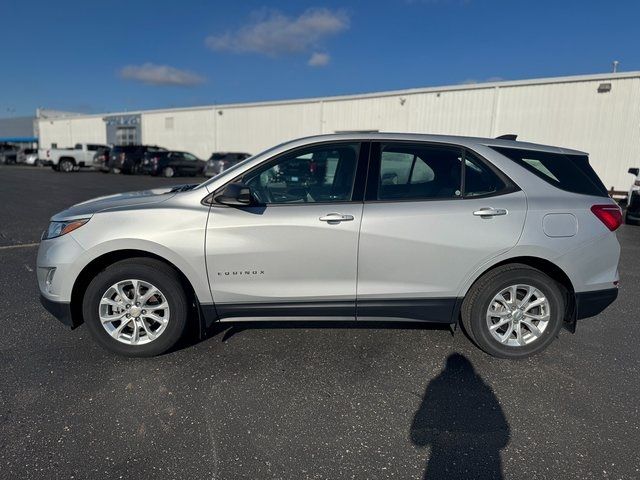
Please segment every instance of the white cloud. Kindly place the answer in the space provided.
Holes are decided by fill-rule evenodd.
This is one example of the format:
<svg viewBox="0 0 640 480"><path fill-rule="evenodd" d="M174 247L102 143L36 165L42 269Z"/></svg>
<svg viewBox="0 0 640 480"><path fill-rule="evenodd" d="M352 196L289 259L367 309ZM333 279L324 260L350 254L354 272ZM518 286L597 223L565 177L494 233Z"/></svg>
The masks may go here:
<svg viewBox="0 0 640 480"><path fill-rule="evenodd" d="M123 67L120 71L120 77L125 79L137 81L150 85L189 86L197 85L205 82L205 78L195 73L186 70L182 70L166 65L158 65L151 63L145 63L141 65L131 65Z"/></svg>
<svg viewBox="0 0 640 480"><path fill-rule="evenodd" d="M297 17L291 17L275 11L263 11L255 15L253 21L234 32L208 36L205 41L206 45L213 50L234 52L238 53L247 52L257 53L272 56L306 52L317 46L323 39L341 32L349 28L349 16L343 11L332 11L328 9L309 9Z"/></svg>
<svg viewBox="0 0 640 480"><path fill-rule="evenodd" d="M307 63L310 66L316 67L320 67L325 66L329 64L331 58L329 54L325 53L314 52L309 59Z"/></svg>

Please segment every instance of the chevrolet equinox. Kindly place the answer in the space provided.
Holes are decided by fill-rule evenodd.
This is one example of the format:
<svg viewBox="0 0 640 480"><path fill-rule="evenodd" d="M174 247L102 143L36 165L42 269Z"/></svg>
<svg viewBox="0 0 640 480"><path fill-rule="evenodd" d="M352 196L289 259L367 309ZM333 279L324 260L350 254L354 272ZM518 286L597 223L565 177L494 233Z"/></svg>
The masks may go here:
<svg viewBox="0 0 640 480"><path fill-rule="evenodd" d="M368 134L319 135L285 143L243 161L201 184L106 196L80 203L52 217L38 250L37 272L42 304L71 329L85 322L96 342L114 353L130 356L153 356L169 350L192 321L203 336L214 323L269 320L414 321L461 325L474 343L489 354L504 358L522 358L544 350L564 326L574 332L577 320L596 315L617 298L619 245L614 231L621 225L621 211L589 164L587 153L511 140L413 134Z"/></svg>

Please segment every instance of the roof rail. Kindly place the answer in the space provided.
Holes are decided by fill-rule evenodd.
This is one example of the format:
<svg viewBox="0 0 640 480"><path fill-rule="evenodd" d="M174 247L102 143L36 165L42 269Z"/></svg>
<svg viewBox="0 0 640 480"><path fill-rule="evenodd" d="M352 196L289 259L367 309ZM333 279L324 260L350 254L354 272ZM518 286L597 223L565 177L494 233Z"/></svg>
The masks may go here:
<svg viewBox="0 0 640 480"><path fill-rule="evenodd" d="M511 140L515 141L517 138L517 134L505 134L497 137L495 138L498 139Z"/></svg>

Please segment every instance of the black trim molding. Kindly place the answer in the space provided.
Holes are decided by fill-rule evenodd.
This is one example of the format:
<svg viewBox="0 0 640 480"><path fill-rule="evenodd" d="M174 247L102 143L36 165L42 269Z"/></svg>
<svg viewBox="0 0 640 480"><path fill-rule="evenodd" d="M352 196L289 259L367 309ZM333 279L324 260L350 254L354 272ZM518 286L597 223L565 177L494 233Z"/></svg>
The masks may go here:
<svg viewBox="0 0 640 480"><path fill-rule="evenodd" d="M582 319L596 316L609 306L618 297L618 288L609 289L586 292L579 292L575 294L576 308L576 319Z"/></svg>
<svg viewBox="0 0 640 480"><path fill-rule="evenodd" d="M357 304L353 301L317 301L311 302L245 303L241 304L231 303L219 303L209 306L201 305L208 324L215 320L229 320L235 318L274 318L317 318L324 317L351 318L360 320L383 319L402 321L420 321L436 323L457 323L461 303L461 299L454 297L449 298L391 299L359 300Z"/></svg>
<svg viewBox="0 0 640 480"><path fill-rule="evenodd" d="M457 300L454 296L450 298L403 299L358 300L357 305L357 315L358 319L366 320L370 318L382 318L389 317L390 320L394 318L399 319L415 320L436 323L452 323L453 314L457 304Z"/></svg>
<svg viewBox="0 0 640 480"><path fill-rule="evenodd" d="M63 324L72 329L77 327L81 324L73 320L70 303L66 302L55 302L46 298L42 295L40 295L40 301L43 307Z"/></svg>

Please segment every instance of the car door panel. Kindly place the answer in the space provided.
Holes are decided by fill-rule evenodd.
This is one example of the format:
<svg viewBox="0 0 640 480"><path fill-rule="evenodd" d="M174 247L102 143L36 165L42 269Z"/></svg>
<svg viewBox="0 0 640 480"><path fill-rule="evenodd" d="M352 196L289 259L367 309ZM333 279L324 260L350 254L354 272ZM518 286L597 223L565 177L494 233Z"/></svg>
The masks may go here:
<svg viewBox="0 0 640 480"><path fill-rule="evenodd" d="M449 323L459 304L462 286L472 273L485 263L515 246L523 229L527 208L525 195L503 175L473 153L455 146L424 143L380 144L372 145L372 158L359 242L357 300L357 318L393 317L445 322Z"/></svg>
<svg viewBox="0 0 640 480"><path fill-rule="evenodd" d="M482 264L515 246L521 234L526 213L526 200L523 192L519 191L505 195L482 199L463 199L439 201L368 203L364 206L359 252L358 299L389 298L454 298L458 296L460 287L466 278ZM473 214L481 208L506 209L508 214L484 218Z"/></svg>
<svg viewBox="0 0 640 480"><path fill-rule="evenodd" d="M249 184L259 205L241 208L213 205L210 211L206 240L206 259L210 286L218 314L224 317L243 317L248 318L282 316L287 318L320 317L355 319L358 238L363 208L362 198L368 158L368 145L363 150L357 142L335 144L314 146L285 153L243 174L238 181Z"/></svg>
<svg viewBox="0 0 640 480"><path fill-rule="evenodd" d="M360 203L291 206L286 205L246 208L211 207L206 243L208 274L215 303L276 302L308 302L345 300L354 302L356 294L357 240L363 205ZM354 219L336 224L319 218L333 212L352 217Z"/></svg>

